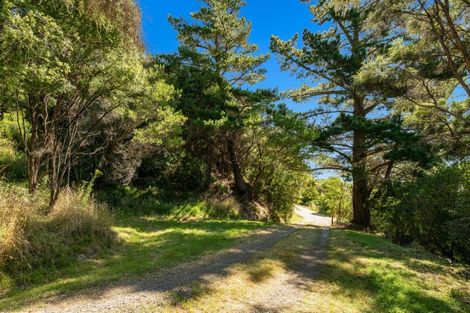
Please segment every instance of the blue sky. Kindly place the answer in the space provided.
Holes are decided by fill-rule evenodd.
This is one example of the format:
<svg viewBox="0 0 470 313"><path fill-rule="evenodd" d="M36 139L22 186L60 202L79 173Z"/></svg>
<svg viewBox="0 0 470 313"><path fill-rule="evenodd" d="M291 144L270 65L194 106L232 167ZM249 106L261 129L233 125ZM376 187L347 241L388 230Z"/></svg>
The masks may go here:
<svg viewBox="0 0 470 313"><path fill-rule="evenodd" d="M289 39L296 33L301 33L306 27L313 31L316 26L311 21L312 17L307 5L297 0L247 0L247 5L240 14L252 22L253 27L250 41L259 45L260 53L268 53L270 37L274 34L283 39ZM190 13L197 11L202 2L196 0L138 0L142 10L143 32L147 51L152 54L175 52L178 46L177 35L168 22L168 15L188 18ZM271 55L270 59L265 66L268 71L266 80L257 84L256 87L263 88L277 88L281 91L298 87L302 83L288 73L280 71L275 55ZM289 106L296 111L304 111L313 105L311 104L294 104L289 101Z"/></svg>

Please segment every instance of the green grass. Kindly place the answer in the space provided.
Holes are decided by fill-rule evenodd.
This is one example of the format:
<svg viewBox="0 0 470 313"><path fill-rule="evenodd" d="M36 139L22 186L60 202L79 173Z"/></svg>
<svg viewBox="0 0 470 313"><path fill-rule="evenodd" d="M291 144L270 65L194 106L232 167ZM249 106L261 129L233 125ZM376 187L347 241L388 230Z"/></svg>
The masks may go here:
<svg viewBox="0 0 470 313"><path fill-rule="evenodd" d="M291 224L297 224L303 221L303 218L299 215L294 212L289 222Z"/></svg>
<svg viewBox="0 0 470 313"><path fill-rule="evenodd" d="M64 268L58 269L36 269L29 272L31 284L22 288L12 287L3 294L0 300L0 309L17 308L32 302L52 295L70 292L107 283L125 277L129 277L154 271L196 258L204 254L231 246L239 239L266 225L262 223L243 221L217 221L213 220L181 222L173 219L158 217L154 215L142 216L120 216L113 229L118 233L121 242L113 252L82 261L76 261Z"/></svg>
<svg viewBox="0 0 470 313"><path fill-rule="evenodd" d="M307 287L309 292L303 303L304 308L315 308L314 312L408 312L413 313L470 312L470 299L469 268L450 264L435 256L418 249L405 248L395 245L383 238L354 231L337 229L330 231L328 255L325 266ZM197 258L205 254L232 246L241 238L250 236L268 224L258 222L203 219L208 214L206 203L199 201L182 201L178 203L161 202L159 215L137 212L133 215L118 214L113 228L120 238L120 243L110 251L85 260L73 260L66 268L37 268L27 272L29 285L20 287L5 286L0 299L0 310L20 308L32 302L56 295L69 293L90 287L102 285L122 278L133 277L156 271ZM281 242L271 249L262 253L248 264L238 266L233 279L223 285L227 289L220 292L214 290L209 293L202 292L203 297L196 297L183 305L215 309L230 300L243 301L250 294L256 293L263 283L281 273L297 271L295 264L300 259L304 248L314 246L321 229L305 227ZM172 311L174 306L167 308Z"/></svg>
<svg viewBox="0 0 470 313"><path fill-rule="evenodd" d="M278 243L272 248L257 254L250 262L236 265L228 271L230 275L211 282L195 282L182 294L175 292L173 301L158 306L144 305L140 308L142 312L215 312L245 309L249 311L257 302L257 296L266 301L262 294L269 294L272 288L300 288L300 292L294 292L289 300L291 304L274 300L275 305L273 311L287 312L374 313L427 313L470 312L470 285L468 281L468 268L461 265L452 265L441 259L418 249L400 247L383 238L359 232L336 229L330 231L328 256L317 274L313 274L298 265L305 261L302 257L306 250L316 246L322 229L305 227ZM284 280L293 284L279 287L276 282ZM296 277L303 278L301 285L296 285ZM271 303L262 303L269 307Z"/></svg>
<svg viewBox="0 0 470 313"><path fill-rule="evenodd" d="M12 183L20 183L26 181L26 174L25 176L27 165L26 158L24 154L17 151L14 146L13 142L0 136L0 178L8 181ZM0 121L0 134L1 132L1 126L2 126Z"/></svg>
<svg viewBox="0 0 470 313"><path fill-rule="evenodd" d="M328 262L321 276L324 288L321 292L326 299L331 302L333 307L347 307L350 312L410 312L414 313L470 312L470 285L468 281L469 269L463 266L449 264L445 261L418 249L404 248L393 244L382 238L358 232L343 230L333 230L331 236Z"/></svg>

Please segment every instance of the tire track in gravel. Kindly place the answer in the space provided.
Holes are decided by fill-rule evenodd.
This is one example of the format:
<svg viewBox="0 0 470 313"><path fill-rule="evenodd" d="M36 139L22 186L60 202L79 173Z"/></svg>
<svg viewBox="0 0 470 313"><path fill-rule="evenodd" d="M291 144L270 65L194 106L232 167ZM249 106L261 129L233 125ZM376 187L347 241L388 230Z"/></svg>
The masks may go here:
<svg viewBox="0 0 470 313"><path fill-rule="evenodd" d="M222 286L230 280L231 269L240 264L247 264L257 253L267 251L274 247L277 243L285 239L292 241L293 236L300 236L299 229L303 232L318 232L318 236L305 243L297 253L296 259L290 263L287 272L277 277L273 277L269 283L256 286L256 290L251 290L251 296L241 299L224 299L228 302L237 302L238 308L232 307L229 312L309 312L310 308L303 309L302 299L310 293L309 286L318 274L326 258L331 218L315 214L303 207L297 207L296 212L304 219L297 226L283 226L271 227L262 231L255 232L249 236L239 240L235 247L210 254L196 260L138 278L126 279L104 286L84 291L72 296L68 294L57 296L32 305L28 308L18 312L58 313L81 312L142 312L140 308L151 305L157 308L167 308L173 302L172 295L196 283L207 285L217 282ZM221 313L228 308L223 306Z"/></svg>
<svg viewBox="0 0 470 313"><path fill-rule="evenodd" d="M209 275L213 277L223 277L227 275L230 266L247 261L256 253L273 247L276 243L297 231L298 227L272 227L263 233L253 235L249 238L241 240L236 247L225 250L203 257L196 261L182 264L155 274L149 274L140 279L125 280L112 284L108 287L91 289L75 296L66 295L41 303L37 303L28 308L18 312L58 313L81 312L107 312L122 307L139 303L145 303L151 299L152 302L165 301L167 292L191 283Z"/></svg>

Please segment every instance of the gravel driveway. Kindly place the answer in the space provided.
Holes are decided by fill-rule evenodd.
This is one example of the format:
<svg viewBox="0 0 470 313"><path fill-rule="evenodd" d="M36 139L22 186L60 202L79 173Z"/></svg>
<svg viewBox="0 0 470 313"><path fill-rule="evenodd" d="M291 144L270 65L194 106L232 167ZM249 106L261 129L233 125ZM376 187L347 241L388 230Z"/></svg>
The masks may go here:
<svg viewBox="0 0 470 313"><path fill-rule="evenodd" d="M56 297L34 305L19 312L45 312L49 313L86 312L141 312L140 307L147 304L159 306L166 305L172 301L169 295L176 290L184 290L185 286L197 283L204 285L223 280L232 275L231 268L247 262L257 253L268 250L281 241L293 235L298 231L310 225L321 226L329 226L329 218L315 215L305 208L297 207L297 213L305 218L301 225L272 227L241 240L236 247L203 257L196 261L179 265L170 269L147 275L142 278L119 281L111 285L84 291L73 296L67 295ZM271 312L268 305L277 305L272 296L274 291L278 301L294 301L301 291L298 287L302 284L301 280L305 279L292 272L271 280L271 286L263 286L261 290L257 291L259 301L258 312ZM306 273L311 279L315 276L326 253L326 248L329 231L324 227L317 241L310 246L302 250L298 258L298 262L294 262L292 271ZM246 311L242 303L238 303L240 310L229 310L242 312ZM270 303L261 303L266 300ZM254 301L256 297L249 300Z"/></svg>
<svg viewBox="0 0 470 313"><path fill-rule="evenodd" d="M298 224L305 225L309 225L321 227L331 227L332 221L331 217L312 212L309 208L303 206L297 205L295 207L295 213L303 218L303 220Z"/></svg>

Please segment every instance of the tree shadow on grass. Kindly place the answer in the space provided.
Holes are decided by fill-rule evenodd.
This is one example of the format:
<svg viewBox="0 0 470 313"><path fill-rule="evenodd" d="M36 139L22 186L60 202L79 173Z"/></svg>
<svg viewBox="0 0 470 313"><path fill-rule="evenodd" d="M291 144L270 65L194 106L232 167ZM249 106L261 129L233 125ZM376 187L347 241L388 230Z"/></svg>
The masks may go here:
<svg viewBox="0 0 470 313"><path fill-rule="evenodd" d="M256 283L260 283L265 281L273 276L273 267L268 264L257 264L257 266L253 266L248 269L248 272L249 278L252 282Z"/></svg>
<svg viewBox="0 0 470 313"><path fill-rule="evenodd" d="M271 274L269 270L257 269L258 261L269 260L280 262L288 270L296 273L303 278L298 287L311 291L311 285L307 283L314 280L335 285L340 289L332 292L348 297L353 301L359 296L366 294L372 301L370 312L389 312L394 311L413 312L456 312L456 306L429 294L418 282L419 275L408 269L407 251L399 247L389 246L387 242L368 235L346 231L331 231L310 227L301 227L299 232L294 233L295 228L281 227L271 227L261 234L249 235L244 243L234 248L188 263L175 265L184 261L193 260L205 253L229 247L240 230L248 230L256 228L252 222L209 221L201 222L154 221L150 218L142 217L121 225L144 234L145 242L137 240L125 243L111 258L106 258L100 266L83 266L73 275L68 275L59 290L72 290L81 289L87 286L95 286L97 282L116 280L124 275L158 271L158 269L170 268L138 279L134 278L120 280L115 283L85 294L91 299L99 299L103 291L123 287L136 292L168 293L175 307L189 300L196 300L212 293L210 283L214 277L225 277L231 275L231 266L251 260L260 251L269 250L280 241L281 250L261 256L250 265L251 278L254 283L260 282ZM392 261L397 264L389 268L368 270L362 259L377 261ZM418 254L412 256L414 260L426 263L428 258ZM48 302L59 302L68 298L67 293ZM329 256L334 262L326 261L326 249L329 240ZM460 302L460 312L468 311L469 307ZM283 249L282 245L288 243L289 247ZM426 267L420 267L421 271L426 271ZM431 267L428 271L432 273L435 269ZM145 236L157 236L149 238Z"/></svg>
<svg viewBox="0 0 470 313"><path fill-rule="evenodd" d="M200 292L186 292L181 288L190 283L203 279L207 275L215 275L224 276L228 275L227 269L230 265L242 262L257 250L259 245L271 245L288 235L290 228L274 226L264 229L262 234L249 232L260 228L264 224L248 222L216 221L182 222L170 220L161 221L143 217L138 217L117 224L129 233L129 237L136 237L123 241L115 252L100 259L78 262L67 269L58 271L24 290L13 290L3 295L3 300L0 300L0 309L4 307L17 308L34 301L43 298L45 294L59 294L47 299L49 303L61 302L69 297L71 292L107 284L96 292L84 291L85 296L91 299L99 299L104 290L121 287L130 288L135 291L175 292L175 299L194 297L209 291L199 287ZM173 267L180 263L197 260L200 256L232 246L240 239L248 243L240 248L224 251L215 257L198 263ZM145 273L156 273L142 279L134 276ZM170 267L170 272L161 270Z"/></svg>
<svg viewBox="0 0 470 313"><path fill-rule="evenodd" d="M200 299L206 297L215 291L210 285L210 281L207 277L203 277L196 281L183 286L178 286L171 290L170 295L171 306L180 306L188 302Z"/></svg>
<svg viewBox="0 0 470 313"><path fill-rule="evenodd" d="M209 287L213 277L225 277L230 275L230 266L249 260L260 251L269 250L279 242L281 247L280 252L259 255L253 264L248 264L248 274L253 283L259 283L271 276L271 270L262 266L265 260L283 263L285 268L304 278L295 282L301 288L311 291L311 285L307 282L315 280L338 286L339 290L334 292L343 296L350 297L352 301L365 294L372 300L371 312L456 312L467 312L470 308L467 304L460 302L451 303L446 299L435 296L429 292L427 285L420 273L431 274L446 270L445 264L440 263L426 254L402 248L370 235L353 232L333 232L329 243L329 230L306 226L300 227L301 231L294 234L292 229L281 233L261 235L255 243L245 245L242 250L227 251L217 257L195 265L194 267L178 269L187 272L182 280L180 274L163 283L154 283L159 280L140 281L133 286L134 290L170 291L173 296L175 305L191 300L196 300L210 294L213 290ZM370 270L364 260L374 263L387 261L386 266L376 265ZM330 249L329 256L334 258L335 262L327 262L327 249L328 245ZM190 283L196 284L194 288L184 289ZM291 245L288 249L282 249L282 243ZM184 238L176 240L184 243ZM198 228L197 222L192 228ZM271 311L277 308L269 306Z"/></svg>
<svg viewBox="0 0 470 313"><path fill-rule="evenodd" d="M282 247L249 266L249 272L253 271L267 258L273 261L280 262L285 269L296 274L302 279L292 279L289 283L308 292L312 292L313 285L320 289L323 283L326 288L332 288L328 293L347 299L345 306L350 301L356 301L362 297L370 299L371 307L363 308L364 312L410 312L414 313L443 312L470 312L470 302L466 303L468 294L459 290L453 292L448 298L445 294L441 296L433 294L441 290L432 290L432 275L443 274L448 275L449 267L429 254L400 247L381 239L367 234L345 231L330 231L330 239L325 238L326 231L318 228L306 226L285 242L290 247ZM251 281L256 283L256 276L250 277ZM258 311L257 303L252 310ZM325 247L329 248L327 259Z"/></svg>
<svg viewBox="0 0 470 313"><path fill-rule="evenodd" d="M377 236L372 236L368 234L354 231L343 230L334 232L339 240L347 240L355 249L359 249L364 257L371 258L378 260L388 260L392 262L397 262L403 267L411 270L419 274L440 274L444 272L448 275L458 279L463 279L467 274L467 279L470 272L470 268L468 265L458 264L453 265L447 260L432 253L416 247L403 247Z"/></svg>
<svg viewBox="0 0 470 313"><path fill-rule="evenodd" d="M322 281L340 288L335 294L350 297L352 301L365 294L374 301L369 312L420 312L424 313L433 312L470 312L470 306L460 302L453 305L448 301L434 296L430 294L426 283L418 273L432 274L441 273L446 269L444 265L430 261L427 254L421 254L412 252L370 235L353 232L347 233L343 231L334 231L330 238L329 253L330 261L323 264L319 275L309 270L307 266L299 266L298 262L286 262L285 267L308 280ZM318 236L318 230L312 229L305 229L302 236ZM391 261L389 266L381 267L383 263L372 268L368 268L371 264L379 261ZM305 254L315 256L315 252L309 251L309 247L304 247L299 251L300 255ZM314 258L311 262L321 264L317 254L317 259ZM366 260L371 263L363 262ZM418 268L419 273L415 272Z"/></svg>
<svg viewBox="0 0 470 313"><path fill-rule="evenodd" d="M319 280L334 284L340 288L335 294L349 297L353 299L365 293L373 300L372 308L367 311L372 312L420 312L424 313L433 312L455 312L455 308L445 301L427 294L425 290L421 290L414 288L405 287L398 282L396 276L392 275L385 275L381 272L374 272L367 274L359 274L331 265L327 265L325 270L329 273L334 272L336 276L332 277L320 276Z"/></svg>

